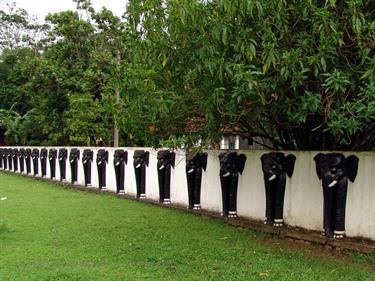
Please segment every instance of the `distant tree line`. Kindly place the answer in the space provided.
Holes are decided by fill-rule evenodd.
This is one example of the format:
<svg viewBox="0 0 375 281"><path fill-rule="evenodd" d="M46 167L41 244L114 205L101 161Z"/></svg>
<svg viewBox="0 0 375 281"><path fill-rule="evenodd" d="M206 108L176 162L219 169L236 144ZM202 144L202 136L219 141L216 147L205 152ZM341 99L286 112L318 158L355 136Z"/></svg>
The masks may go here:
<svg viewBox="0 0 375 281"><path fill-rule="evenodd" d="M118 137L120 145L185 146L212 144L220 139L224 127L250 139L257 136L265 137L278 149L333 150L373 150L375 146L375 13L373 0L304 0L300 1L268 0L129 0L123 17L118 17L106 8L96 12L88 0L74 0L79 11L68 11L47 15L45 24L38 23L24 11L14 6L5 11L0 11L0 127L4 130L7 143L35 145L111 145Z"/></svg>

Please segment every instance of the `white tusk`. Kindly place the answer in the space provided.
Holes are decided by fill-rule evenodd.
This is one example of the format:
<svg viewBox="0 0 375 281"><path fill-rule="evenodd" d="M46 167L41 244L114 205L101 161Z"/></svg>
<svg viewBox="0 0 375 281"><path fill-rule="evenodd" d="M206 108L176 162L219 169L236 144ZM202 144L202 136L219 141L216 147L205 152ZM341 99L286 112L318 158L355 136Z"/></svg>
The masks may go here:
<svg viewBox="0 0 375 281"><path fill-rule="evenodd" d="M223 175L221 176L226 177L227 177L231 175L231 174L232 173L228 172L226 173Z"/></svg>
<svg viewBox="0 0 375 281"><path fill-rule="evenodd" d="M194 169L190 169L190 170L186 172L189 174L190 174L194 172Z"/></svg>
<svg viewBox="0 0 375 281"><path fill-rule="evenodd" d="M161 166L160 166L159 170L161 170L165 168L165 166L163 165Z"/></svg>
<svg viewBox="0 0 375 281"><path fill-rule="evenodd" d="M328 186L328 187L332 187L336 185L338 181L336 180L332 181Z"/></svg>
<svg viewBox="0 0 375 281"><path fill-rule="evenodd" d="M269 177L268 181L272 181L275 180L277 176L274 174L270 177Z"/></svg>
<svg viewBox="0 0 375 281"><path fill-rule="evenodd" d="M72 163L75 161L73 160L69 161Z"/></svg>
<svg viewBox="0 0 375 281"><path fill-rule="evenodd" d="M115 166L118 166L120 163L121 162L116 162Z"/></svg>
<svg viewBox="0 0 375 281"><path fill-rule="evenodd" d="M138 164L135 168L139 168L141 165L142 164Z"/></svg>
<svg viewBox="0 0 375 281"><path fill-rule="evenodd" d="M83 163L85 163L83 164L87 163L87 161L86 159Z"/></svg>
<svg viewBox="0 0 375 281"><path fill-rule="evenodd" d="M97 163L99 165L103 162L101 161Z"/></svg>

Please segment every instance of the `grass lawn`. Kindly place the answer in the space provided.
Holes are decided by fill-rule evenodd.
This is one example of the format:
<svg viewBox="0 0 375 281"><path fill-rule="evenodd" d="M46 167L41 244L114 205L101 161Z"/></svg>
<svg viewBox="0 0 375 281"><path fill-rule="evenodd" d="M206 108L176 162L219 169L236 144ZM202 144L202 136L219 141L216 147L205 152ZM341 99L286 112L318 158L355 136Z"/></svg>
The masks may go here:
<svg viewBox="0 0 375 281"><path fill-rule="evenodd" d="M8 196L8 200L0 201L0 280L35 280L39 281L50 280L197 280L335 280L366 281L375 280L375 257L356 254L333 254L320 248L302 243L287 241L248 230L238 229L216 220L205 219L193 214L186 214L180 211L118 198L114 196L75 191L52 184L25 178L19 176L0 173L0 196Z"/></svg>

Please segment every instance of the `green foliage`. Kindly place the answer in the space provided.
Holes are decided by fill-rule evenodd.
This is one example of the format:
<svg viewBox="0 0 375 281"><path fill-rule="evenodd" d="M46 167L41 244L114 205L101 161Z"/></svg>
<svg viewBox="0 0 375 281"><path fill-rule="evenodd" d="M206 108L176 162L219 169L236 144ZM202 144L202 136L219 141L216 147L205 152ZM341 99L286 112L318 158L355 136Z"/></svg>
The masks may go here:
<svg viewBox="0 0 375 281"><path fill-rule="evenodd" d="M66 133L69 137L69 143L73 145L77 145L83 144L88 146L93 145L106 145L110 142L111 130L102 125L106 123L106 116L101 103L97 100L93 100L90 94L71 94L69 97L69 109L64 114L64 118L66 121Z"/></svg>
<svg viewBox="0 0 375 281"><path fill-rule="evenodd" d="M269 139L277 149L336 149L369 150L374 148L375 127L373 123L374 116L375 54L375 20L371 0L326 1L242 0L237 1L227 0L202 1L198 0L129 0L124 18L115 17L110 10L95 11L88 0L76 0L79 12L67 11L47 16L51 28L42 53L30 48L26 50L14 48L1 54L0 67L4 72L0 76L0 96L5 101L1 108L8 109L15 103L21 107L20 99L27 103L17 110L21 115L34 108L38 119L38 135L29 140L57 144L85 144L94 138L109 142L109 131L119 126L123 145L146 145L157 146L182 142L187 148L200 142L215 145L225 129L248 137L261 136ZM86 100L88 105L82 112L89 112L93 108L100 109L101 118L96 119L98 130L89 125L82 135L77 134L79 126L95 119L77 112L75 103Z"/></svg>
<svg viewBox="0 0 375 281"><path fill-rule="evenodd" d="M8 110L0 109L0 128L5 129L5 134L6 140L10 143L20 145L25 145L27 138L31 136L34 131L34 113L32 110L21 116L18 112L12 110Z"/></svg>

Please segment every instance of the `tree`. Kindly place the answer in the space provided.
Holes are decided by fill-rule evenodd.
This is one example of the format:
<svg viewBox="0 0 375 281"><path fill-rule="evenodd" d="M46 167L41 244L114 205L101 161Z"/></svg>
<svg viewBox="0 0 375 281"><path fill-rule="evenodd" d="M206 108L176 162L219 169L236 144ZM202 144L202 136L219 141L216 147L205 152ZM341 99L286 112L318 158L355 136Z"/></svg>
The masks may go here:
<svg viewBox="0 0 375 281"><path fill-rule="evenodd" d="M157 71L157 76L155 93L168 89L172 93L163 104L178 104L176 111L187 120L205 119L206 124L195 137L217 138L219 128L228 127L249 137L260 136L269 138L276 148L293 149L372 149L374 129L372 125L374 116L374 14L370 1L348 1L344 2L328 1L231 1L227 0L205 1L144 1L129 1L128 12L134 23L140 22L133 32L141 32L140 41L147 46L147 59L153 58L153 69ZM183 128L173 133L184 137L188 132ZM172 127L163 121L157 129ZM181 98L190 99L191 108L185 102L179 102ZM142 106L153 108L149 102Z"/></svg>
<svg viewBox="0 0 375 281"><path fill-rule="evenodd" d="M46 30L48 29L48 25L39 24L36 18L29 15L26 10L17 8L15 3L7 4L7 10L0 10L0 51L7 49L14 49L14 48L35 46L44 38Z"/></svg>

